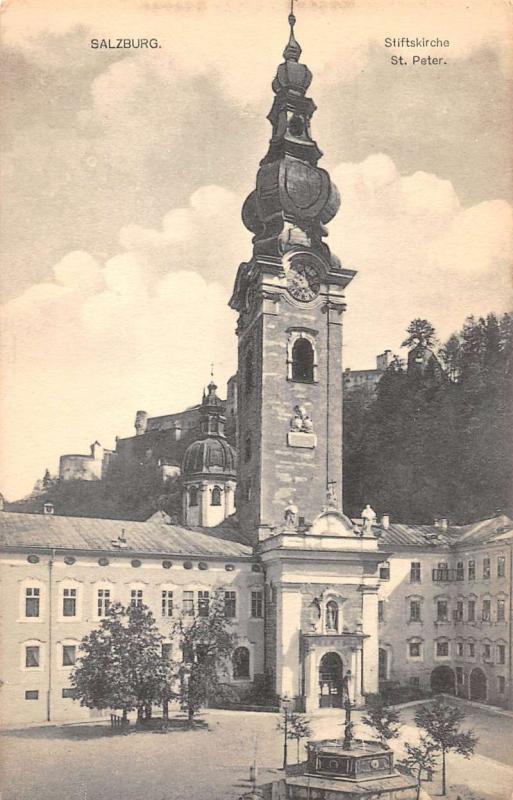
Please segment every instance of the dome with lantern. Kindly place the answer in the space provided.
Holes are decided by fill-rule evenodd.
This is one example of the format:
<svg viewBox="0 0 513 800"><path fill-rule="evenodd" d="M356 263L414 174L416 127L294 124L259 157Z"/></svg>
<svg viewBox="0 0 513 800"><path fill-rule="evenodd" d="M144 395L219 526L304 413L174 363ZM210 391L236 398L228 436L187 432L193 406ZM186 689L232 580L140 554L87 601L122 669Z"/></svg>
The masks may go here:
<svg viewBox="0 0 513 800"><path fill-rule="evenodd" d="M212 380L208 387L208 393L204 395L201 407L201 425L203 437L189 445L183 457L182 464L182 474L184 478L203 475L222 475L236 478L236 452L226 439L224 432L225 418L222 412L222 402L216 392L218 387Z"/></svg>

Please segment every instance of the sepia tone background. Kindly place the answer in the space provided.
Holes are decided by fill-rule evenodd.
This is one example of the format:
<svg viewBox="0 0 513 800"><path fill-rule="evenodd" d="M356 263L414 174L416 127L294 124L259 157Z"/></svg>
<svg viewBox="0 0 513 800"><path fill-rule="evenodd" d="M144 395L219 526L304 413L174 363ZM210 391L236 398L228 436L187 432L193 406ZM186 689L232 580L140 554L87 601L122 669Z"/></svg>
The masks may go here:
<svg viewBox="0 0 513 800"><path fill-rule="evenodd" d="M109 448L116 434L129 435L137 407L157 416L197 402L213 361L220 386L235 371L235 318L226 305L239 262L250 256L251 237L240 222L240 208L251 187L270 134L271 81L287 38L288 0L201 2L156 0L68 3L63 0L13 0L2 4L4 98L2 240L2 465L0 489L11 500L28 491L47 465L54 472L60 452L81 452L96 438ZM344 356L345 367L372 368L375 355L387 347L398 352L407 325L413 317L427 317L443 340L469 316L504 311L511 307L512 215L512 6L498 0L413 2L298 0L296 34L314 78L310 92L318 107L312 128L342 198L342 208L330 227L330 247L358 275L348 291ZM391 66L393 52L411 59L413 49L386 49L384 38L425 36L451 40L448 48L418 52L447 58L444 66ZM91 50L90 38L159 38L159 50Z"/></svg>

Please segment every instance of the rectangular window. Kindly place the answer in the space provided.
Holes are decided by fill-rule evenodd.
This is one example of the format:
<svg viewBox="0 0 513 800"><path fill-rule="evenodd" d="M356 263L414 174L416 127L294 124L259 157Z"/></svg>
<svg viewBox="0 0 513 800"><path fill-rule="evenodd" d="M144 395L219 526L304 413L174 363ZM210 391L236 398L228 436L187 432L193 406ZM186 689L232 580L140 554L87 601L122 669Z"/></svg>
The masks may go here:
<svg viewBox="0 0 513 800"><path fill-rule="evenodd" d="M463 562L458 562L456 566L456 580L461 581L465 580L464 579L464 566Z"/></svg>
<svg viewBox="0 0 513 800"><path fill-rule="evenodd" d="M110 589L97 589L97 617L105 617L107 613L110 606Z"/></svg>
<svg viewBox="0 0 513 800"><path fill-rule="evenodd" d="M483 659L488 661L491 657L491 646L488 644L484 644L483 649Z"/></svg>
<svg viewBox="0 0 513 800"><path fill-rule="evenodd" d="M384 621L384 601L382 600L378 600L378 619L379 623Z"/></svg>
<svg viewBox="0 0 513 800"><path fill-rule="evenodd" d="M40 589L35 587L27 587L25 593L25 617L39 617L40 613Z"/></svg>
<svg viewBox="0 0 513 800"><path fill-rule="evenodd" d="M484 558L483 561L483 579L489 579L490 577L491 569L491 565L490 558Z"/></svg>
<svg viewBox="0 0 513 800"><path fill-rule="evenodd" d="M70 687L71 688L63 688L62 691L62 698L66 698L75 699L76 695L76 691L75 689Z"/></svg>
<svg viewBox="0 0 513 800"><path fill-rule="evenodd" d="M440 641L436 643L436 655L440 657L445 657L449 655L449 643L446 641Z"/></svg>
<svg viewBox="0 0 513 800"><path fill-rule="evenodd" d="M456 667L456 681L459 685L463 684L463 668L461 667Z"/></svg>
<svg viewBox="0 0 513 800"><path fill-rule="evenodd" d="M225 591L225 605L224 609L226 618L236 618L236 595L235 591Z"/></svg>
<svg viewBox="0 0 513 800"><path fill-rule="evenodd" d="M471 559L468 563L468 580L475 580L476 573L475 566L475 561Z"/></svg>
<svg viewBox="0 0 513 800"><path fill-rule="evenodd" d="M468 621L470 622L474 622L475 620L475 601L469 599L468 604Z"/></svg>
<svg viewBox="0 0 513 800"><path fill-rule="evenodd" d="M411 562L410 569L410 583L421 583L421 562Z"/></svg>
<svg viewBox="0 0 513 800"><path fill-rule="evenodd" d="M200 590L198 593L198 615L201 617L208 617L209 611L209 592Z"/></svg>
<svg viewBox="0 0 513 800"><path fill-rule="evenodd" d="M485 599L484 601L483 599L482 612L482 621L490 621L491 602L487 599Z"/></svg>
<svg viewBox="0 0 513 800"><path fill-rule="evenodd" d="M136 607L140 608L143 604L143 589L131 589L131 606L135 608Z"/></svg>
<svg viewBox="0 0 513 800"><path fill-rule="evenodd" d="M462 622L464 613L463 608L463 601L457 601L456 605L455 616L455 620L458 622Z"/></svg>
<svg viewBox="0 0 513 800"><path fill-rule="evenodd" d="M505 619L505 600L501 599L497 600L497 621L502 623Z"/></svg>
<svg viewBox="0 0 513 800"><path fill-rule="evenodd" d="M474 658L475 656L475 644L471 642L469 643L468 644L468 654L470 658Z"/></svg>
<svg viewBox="0 0 513 800"><path fill-rule="evenodd" d="M437 603L437 621L448 621L448 605L447 601L443 600L439 600Z"/></svg>
<svg viewBox="0 0 513 800"><path fill-rule="evenodd" d="M162 647L162 655L163 659L167 661L171 661L172 659L172 644L170 643L164 643L160 646Z"/></svg>
<svg viewBox="0 0 513 800"><path fill-rule="evenodd" d="M410 622L421 622L421 605L420 601L416 600L412 600L410 603Z"/></svg>
<svg viewBox="0 0 513 800"><path fill-rule="evenodd" d="M379 578L382 580L389 580L390 578L390 562L386 561L387 562L382 562L379 567Z"/></svg>
<svg viewBox="0 0 513 800"><path fill-rule="evenodd" d="M72 617L76 616L77 590L74 588L63 588L63 617Z"/></svg>
<svg viewBox="0 0 513 800"><path fill-rule="evenodd" d="M505 665L506 655L506 649L505 645L498 645L497 648L497 663L501 665Z"/></svg>
<svg viewBox="0 0 513 800"><path fill-rule="evenodd" d="M161 615L164 617L169 617L173 616L173 591L167 590L162 590L161 599Z"/></svg>
<svg viewBox="0 0 513 800"><path fill-rule="evenodd" d="M184 616L194 616L194 592L187 590L183 591L182 598L182 609Z"/></svg>
<svg viewBox="0 0 513 800"><path fill-rule="evenodd" d="M26 646L25 651L25 666L28 668L36 668L40 666L40 646Z"/></svg>
<svg viewBox="0 0 513 800"><path fill-rule="evenodd" d="M76 645L63 645L62 656L63 654L62 663L63 666L74 666L76 662Z"/></svg>
<svg viewBox="0 0 513 800"><path fill-rule="evenodd" d="M464 647L462 642L458 642L456 646L457 648L457 656L459 657L463 657L464 653Z"/></svg>
<svg viewBox="0 0 513 800"><path fill-rule="evenodd" d="M254 618L263 618L263 596L262 591L258 590L251 592L251 616Z"/></svg>
<svg viewBox="0 0 513 800"><path fill-rule="evenodd" d="M25 700L38 700L39 696L39 694L38 690L28 690L26 691L25 692Z"/></svg>
<svg viewBox="0 0 513 800"><path fill-rule="evenodd" d="M505 694L505 689L506 685L505 678L504 676L498 676L497 679L497 683L498 693L501 694Z"/></svg>
<svg viewBox="0 0 513 800"><path fill-rule="evenodd" d="M418 642L410 642L409 645L409 653L410 657L420 657L421 653L421 644Z"/></svg>
<svg viewBox="0 0 513 800"><path fill-rule="evenodd" d="M497 566L497 578L501 578L505 577L505 558L504 556L500 556L498 557Z"/></svg>

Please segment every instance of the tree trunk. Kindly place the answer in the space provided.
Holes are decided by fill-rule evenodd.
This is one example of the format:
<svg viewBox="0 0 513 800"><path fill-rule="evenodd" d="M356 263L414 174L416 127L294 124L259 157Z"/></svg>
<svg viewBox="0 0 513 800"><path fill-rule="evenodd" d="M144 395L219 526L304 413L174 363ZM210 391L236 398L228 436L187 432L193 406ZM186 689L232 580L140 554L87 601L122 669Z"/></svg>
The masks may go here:
<svg viewBox="0 0 513 800"><path fill-rule="evenodd" d="M420 796L421 784L421 777L422 769L423 768L419 767L417 778L417 785L416 800L419 800Z"/></svg>
<svg viewBox="0 0 513 800"><path fill-rule="evenodd" d="M442 792L441 790L442 795L446 795L446 758L445 749L442 749Z"/></svg>
<svg viewBox="0 0 513 800"><path fill-rule="evenodd" d="M151 704L147 704L145 707L145 720L147 720L147 721L152 719L152 708Z"/></svg>
<svg viewBox="0 0 513 800"><path fill-rule="evenodd" d="M122 713L122 718L124 725L128 720L127 713L127 709L125 708L123 708Z"/></svg>
<svg viewBox="0 0 513 800"><path fill-rule="evenodd" d="M143 719L143 708L142 706L138 706L137 709L137 723L140 724L142 723Z"/></svg>
<svg viewBox="0 0 513 800"><path fill-rule="evenodd" d="M301 763L300 762L300 740L301 739L297 738L297 764Z"/></svg>
<svg viewBox="0 0 513 800"><path fill-rule="evenodd" d="M163 701L162 706L162 712L164 722L169 720L169 702L167 699Z"/></svg>

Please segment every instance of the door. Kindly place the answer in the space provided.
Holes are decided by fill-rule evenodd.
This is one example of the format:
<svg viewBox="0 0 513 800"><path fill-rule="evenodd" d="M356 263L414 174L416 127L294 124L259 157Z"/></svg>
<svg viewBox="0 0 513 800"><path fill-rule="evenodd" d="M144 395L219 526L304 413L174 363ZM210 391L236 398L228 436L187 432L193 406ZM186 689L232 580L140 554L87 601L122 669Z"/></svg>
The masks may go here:
<svg viewBox="0 0 513 800"><path fill-rule="evenodd" d="M322 658L319 667L319 708L341 708L343 699L343 666L341 657L336 652L328 652Z"/></svg>

